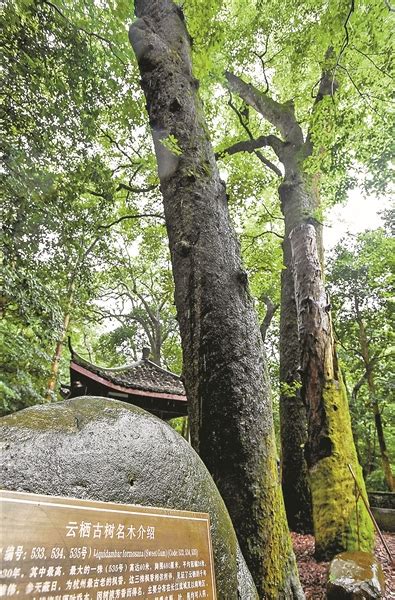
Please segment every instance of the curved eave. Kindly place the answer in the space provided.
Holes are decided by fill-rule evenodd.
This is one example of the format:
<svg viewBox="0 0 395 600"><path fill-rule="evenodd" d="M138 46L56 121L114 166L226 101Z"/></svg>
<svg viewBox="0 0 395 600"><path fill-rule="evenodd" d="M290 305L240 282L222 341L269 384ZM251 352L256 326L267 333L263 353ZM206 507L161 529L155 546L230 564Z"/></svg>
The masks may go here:
<svg viewBox="0 0 395 600"><path fill-rule="evenodd" d="M131 388L118 385L99 375L94 373L71 360L70 368L86 377L103 385L111 389L135 396L140 396L164 399L169 400L173 400L181 402L187 402L187 399L185 395L172 394L161 392L156 392L145 390Z"/></svg>

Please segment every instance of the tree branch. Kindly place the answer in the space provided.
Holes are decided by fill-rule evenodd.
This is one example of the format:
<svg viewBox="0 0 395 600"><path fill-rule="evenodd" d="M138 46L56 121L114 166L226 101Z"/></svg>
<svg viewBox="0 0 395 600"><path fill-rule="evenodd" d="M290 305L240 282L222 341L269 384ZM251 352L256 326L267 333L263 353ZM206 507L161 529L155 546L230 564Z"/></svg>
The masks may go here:
<svg viewBox="0 0 395 600"><path fill-rule="evenodd" d="M101 133L102 131L103 137L107 138L111 143L115 145L115 146L121 154L127 158L131 165L134 166L140 164L140 161L136 161L131 158L127 153L120 145L118 141L114 138L106 131L104 129L100 128ZM138 154L137 151L136 154Z"/></svg>
<svg viewBox="0 0 395 600"><path fill-rule="evenodd" d="M282 240L283 242L284 238L285 237L272 230L266 230L262 232L261 233L254 236L242 235L241 238L250 240L250 243L245 247L245 251L246 251L253 245L256 240L267 235L273 235Z"/></svg>
<svg viewBox="0 0 395 600"><path fill-rule="evenodd" d="M266 38L265 43L265 47L264 51L260 54L254 51L251 53L254 55L260 60L262 67L263 75L265 80L265 84L266 88L263 93L266 94L269 90L269 85L268 80L266 75L265 64L264 60L263 59L266 54L267 54L269 38L270 37L270 33L269 33Z"/></svg>
<svg viewBox="0 0 395 600"><path fill-rule="evenodd" d="M102 229L108 229L121 222L127 219L132 219L143 218L148 217L159 218L164 220L164 216L160 214L154 213L140 213L142 214L126 215L125 215L110 223L105 225L100 225L99 228Z"/></svg>
<svg viewBox="0 0 395 600"><path fill-rule="evenodd" d="M266 306L266 313L264 318L260 326L260 330L263 342L265 342L267 332L274 315L280 305L278 304L274 304L271 299L267 296L262 296L261 300L262 299Z"/></svg>
<svg viewBox="0 0 395 600"><path fill-rule="evenodd" d="M354 402L357 400L357 396L360 389L366 380L367 376L367 373L365 372L353 388L351 394L352 401Z"/></svg>
<svg viewBox="0 0 395 600"><path fill-rule="evenodd" d="M232 96L230 92L230 98L228 104L236 114L242 127L243 127L249 137L250 140L254 140L254 137L250 129L247 124L248 117L245 119L242 114L232 102ZM275 172L277 176L282 176L281 171L277 168L275 164L268 159L259 151L255 149L254 153L263 164L270 169ZM278 139L279 145L282 141ZM220 156L219 153L216 158Z"/></svg>
<svg viewBox="0 0 395 600"><path fill-rule="evenodd" d="M158 188L158 184L153 184L149 186L145 187L137 187L122 183L120 183L117 188L116 191L120 191L122 189L129 191L127 192L140 193L146 193Z"/></svg>
<svg viewBox="0 0 395 600"><path fill-rule="evenodd" d="M337 68L339 67L341 58L345 50L349 43L349 34L347 25L352 14L354 12L355 6L354 0L351 0L349 11L343 26L345 31L345 37L337 59L336 64L333 70L332 87L335 79Z"/></svg>
<svg viewBox="0 0 395 600"><path fill-rule="evenodd" d="M330 68L324 68L321 76L319 81L316 83L314 87L319 83L319 87L312 109L313 113L319 103L327 96L333 96L338 87L338 85L334 78L334 74ZM313 150L313 146L311 136L311 132L310 127L306 137L306 146L308 154L312 154ZM333 49L330 45L325 54L325 61L328 61L334 54Z"/></svg>
<svg viewBox="0 0 395 600"><path fill-rule="evenodd" d="M241 152L256 153L256 148L269 147L273 147L274 144L278 149L278 143L283 143L276 136L270 135L268 136L261 136L256 139L252 139L238 142L227 148L215 154L215 158L218 159L227 154L232 155ZM278 167L260 153L259 159L278 176L281 177L282 173Z"/></svg>
<svg viewBox="0 0 395 600"><path fill-rule="evenodd" d="M246 104L252 107L281 132L284 140L299 145L303 144L303 134L301 129L295 118L293 103L290 101L283 104L279 103L260 91L252 85L246 83L239 77L227 71L224 74L228 82L229 89L240 96Z"/></svg>
<svg viewBox="0 0 395 600"><path fill-rule="evenodd" d="M274 172L277 176L282 177L283 175L280 169L273 163L268 159L259 151L255 151L255 154L258 158L263 164Z"/></svg>
<svg viewBox="0 0 395 600"><path fill-rule="evenodd" d="M371 104L369 95L361 92L357 85L352 78L348 69L342 65L338 64L338 68L342 69L347 75L350 81L357 92L363 101L366 102L370 109L375 113L382 118L383 118L383 114L382 116L377 109Z"/></svg>
<svg viewBox="0 0 395 600"><path fill-rule="evenodd" d="M366 58L372 63L375 68L386 76L391 79L395 79L392 76L383 69L377 65L369 55L360 50L354 46L351 47L351 48Z"/></svg>

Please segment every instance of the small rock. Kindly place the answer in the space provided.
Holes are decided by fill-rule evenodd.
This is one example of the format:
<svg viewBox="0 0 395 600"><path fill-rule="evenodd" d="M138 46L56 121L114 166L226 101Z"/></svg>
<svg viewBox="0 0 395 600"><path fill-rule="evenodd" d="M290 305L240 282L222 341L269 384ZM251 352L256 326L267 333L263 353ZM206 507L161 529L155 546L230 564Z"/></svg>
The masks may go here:
<svg viewBox="0 0 395 600"><path fill-rule="evenodd" d="M383 598L384 594L385 584L384 575L381 566L372 554L364 552L346 552L336 555L330 564L329 579L327 587L327 600L366 600Z"/></svg>

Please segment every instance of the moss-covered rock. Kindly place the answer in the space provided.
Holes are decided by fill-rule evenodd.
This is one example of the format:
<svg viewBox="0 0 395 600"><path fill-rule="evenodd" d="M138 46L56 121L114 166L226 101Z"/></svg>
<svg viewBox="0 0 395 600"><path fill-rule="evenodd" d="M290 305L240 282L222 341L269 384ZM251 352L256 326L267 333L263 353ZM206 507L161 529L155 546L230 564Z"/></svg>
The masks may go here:
<svg viewBox="0 0 395 600"><path fill-rule="evenodd" d="M82 397L55 404L35 406L3 418L1 424L2 453L0 470L2 488L12 490L129 504L136 504L210 513L218 598L225 600L255 600L258 595L238 546L235 533L225 506L213 481L204 465L188 443L165 423L141 409L118 401L92 397Z"/></svg>
<svg viewBox="0 0 395 600"><path fill-rule="evenodd" d="M372 554L363 552L348 552L337 555L331 563L327 588L327 600L377 600L384 596L385 585L384 576L381 566Z"/></svg>

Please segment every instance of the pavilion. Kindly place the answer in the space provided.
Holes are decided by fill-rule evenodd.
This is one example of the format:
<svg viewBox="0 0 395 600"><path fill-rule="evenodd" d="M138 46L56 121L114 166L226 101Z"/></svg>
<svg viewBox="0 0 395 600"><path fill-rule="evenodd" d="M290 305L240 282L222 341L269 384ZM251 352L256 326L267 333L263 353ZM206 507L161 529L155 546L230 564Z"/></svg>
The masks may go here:
<svg viewBox="0 0 395 600"><path fill-rule="evenodd" d="M70 370L70 387L66 397L71 398L79 396L100 396L123 401L140 407L165 420L187 415L187 400L184 386L179 376L161 367L149 360L150 348L143 348L142 359L125 366L113 368L106 368L95 365L78 355L69 344L71 353Z"/></svg>

